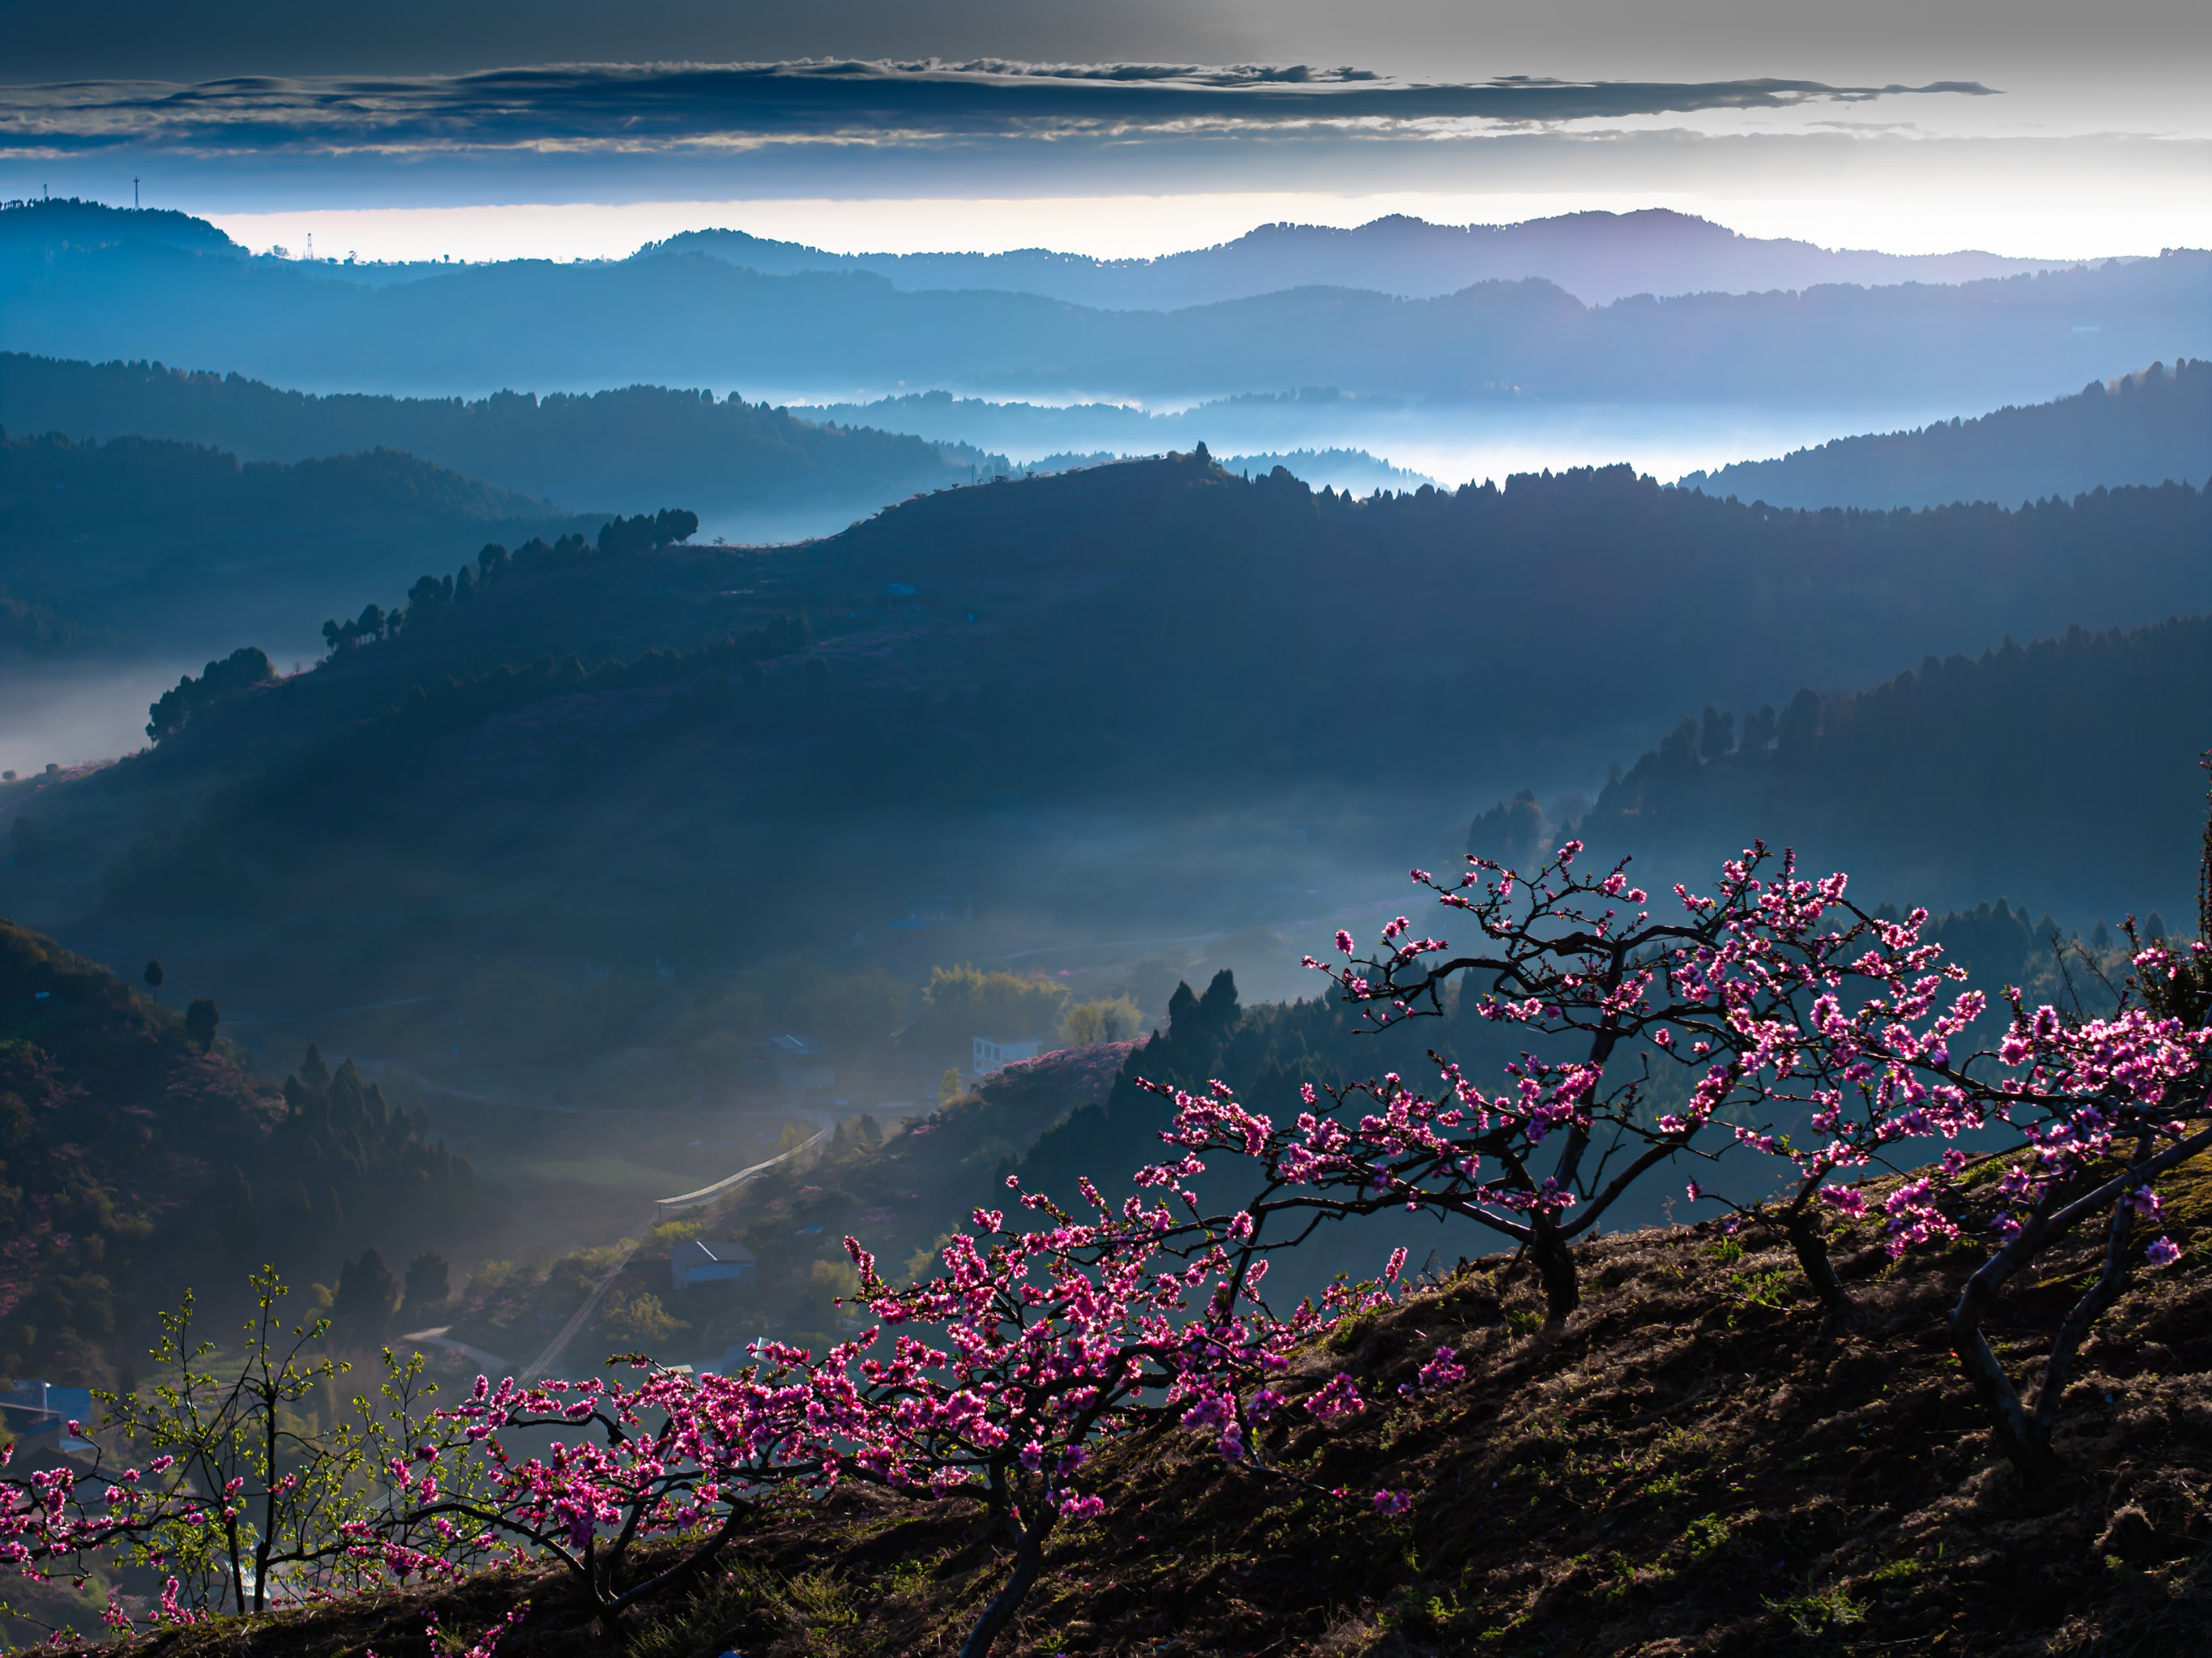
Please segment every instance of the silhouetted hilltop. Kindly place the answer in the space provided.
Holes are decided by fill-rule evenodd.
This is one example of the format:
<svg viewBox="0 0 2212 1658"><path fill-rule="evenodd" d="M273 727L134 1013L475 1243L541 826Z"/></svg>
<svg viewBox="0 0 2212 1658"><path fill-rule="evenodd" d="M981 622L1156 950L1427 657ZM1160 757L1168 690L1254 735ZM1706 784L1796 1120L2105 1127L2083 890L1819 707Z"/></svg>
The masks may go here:
<svg viewBox="0 0 2212 1658"><path fill-rule="evenodd" d="M679 496L690 502L787 502L829 497L855 499L863 511L922 489L1006 469L1002 457L878 430L818 425L736 397L639 385L581 397L506 392L476 401L289 392L240 376L167 368L158 363L76 362L0 353L0 425L16 431L62 431L81 438L137 434L215 446L250 460L293 461L377 448L395 449L506 487L573 502Z"/></svg>
<svg viewBox="0 0 2212 1658"><path fill-rule="evenodd" d="M0 203L0 246L10 261L106 248L137 251L153 249L240 260L249 258L248 252L210 222L177 210L121 209L77 197Z"/></svg>
<svg viewBox="0 0 2212 1658"><path fill-rule="evenodd" d="M1682 477L1679 486L1790 507L1928 507L1965 500L2009 504L2049 495L2069 495L2100 486L2203 481L2212 476L2212 363L2184 358L2169 372L2161 362L2107 383L2094 381L2071 397L1905 432L1839 439L1773 460L1749 461Z"/></svg>
<svg viewBox="0 0 2212 1658"><path fill-rule="evenodd" d="M1593 306L1631 295L1796 289L1824 283L1960 282L2063 266L2067 261L2011 259L1979 252L1909 256L1821 248L1800 240L1747 238L1705 219L1663 209L1621 213L1591 211L1509 224L1446 226L1395 214L1352 228L1276 222L1210 247L1149 258L1106 259L1032 248L999 253L838 254L726 228L684 232L643 251L699 252L766 274L862 270L884 276L902 289L984 288L1036 294L1077 304L1114 309L1170 309L1317 284L1364 288L1412 298L1436 298L1482 281L1545 278Z"/></svg>
<svg viewBox="0 0 2212 1658"><path fill-rule="evenodd" d="M1691 694L1738 704L1784 682L1867 683L1905 657L2062 631L2075 616L2104 627L2210 607L2207 496L2181 485L2104 492L2015 511L1974 506L1919 513L1790 513L1662 488L1620 466L1361 500L1276 472L1247 482L1194 455L933 492L830 539L789 549L668 548L657 552L565 558L520 550L466 603L408 604L413 577L353 590L388 610L389 635L343 653L280 701L315 702L346 686L347 719L403 701L410 685L573 655L582 666L719 648L746 630L806 616L809 640L772 649L766 692L794 697L784 757L873 764L873 742L847 756L832 736L848 724L884 732L875 705L927 698L897 744L921 772L937 744L981 750L944 768L946 789L991 750L1023 753L1030 786L1103 787L1121 764L1304 768L1284 740L1379 771L1411 762L1480 709L1504 715L1485 746L1534 754L1604 732L1656 729L1648 708ZM1583 624L1590 659L1566 682L1527 680L1543 720L1525 730L1497 688L1536 671L1554 644L1538 631L1495 629L1431 596L1479 589L1486 616L1537 615L1602 599L1601 616ZM1355 641L1389 641L1362 672L1376 701L1346 698L1329 666ZM1702 636L1716 648L1686 655L1660 642ZM855 777L839 788L898 789L906 780ZM1176 662L1172 675L1131 672L1135 659Z"/></svg>
<svg viewBox="0 0 2212 1658"><path fill-rule="evenodd" d="M1310 448L1222 457L1219 463L1227 472L1267 474L1279 467L1311 486L1366 494L1379 490L1409 491L1425 485L1433 488L1437 481L1423 474L1392 464L1362 449L1335 446L1320 450ZM1103 451L1050 454L1014 469L1024 475L1046 474L1142 457Z"/></svg>
<svg viewBox="0 0 2212 1658"><path fill-rule="evenodd" d="M1276 222L1212 246L1146 258L1109 259L1036 248L999 252L838 253L726 228L689 230L640 248L636 259L669 252L698 252L765 275L862 271L884 276L901 290L981 289L1029 294L1103 309L1172 309L1310 286L1349 287L1410 298L1437 298L1483 281L1544 278L1593 306L1630 296L1799 289L1826 283L1954 283L2063 268L2081 261L2007 258L1973 251L1917 256L1821 247L1798 240L1747 237L1698 216L1653 208L1620 214L1595 210L1504 224L1444 225L1395 214L1351 228ZM72 198L0 204L0 244L78 248L138 245L247 260L249 252L209 222L172 210L126 210ZM423 260L362 264L325 258L315 268L346 282L380 286L451 272L451 262Z"/></svg>
<svg viewBox="0 0 2212 1658"><path fill-rule="evenodd" d="M1413 299L1345 288L1308 287L1163 312L1094 310L1040 295L974 290L902 292L883 276L857 270L763 276L702 254L669 252L610 264L509 261L376 287L303 261L199 258L117 245L80 250L0 237L0 347L58 357L204 362L301 387L478 396L503 386L585 389L646 383L774 386L781 397L822 398L897 383L1016 392L1197 398L1311 386L1453 401L1510 386L1547 398L1842 403L1874 397L1934 398L1994 406L2177 353L2212 356L2212 254L2189 253L1961 283L1630 299L1593 309L1546 280L1483 281L1439 297Z"/></svg>

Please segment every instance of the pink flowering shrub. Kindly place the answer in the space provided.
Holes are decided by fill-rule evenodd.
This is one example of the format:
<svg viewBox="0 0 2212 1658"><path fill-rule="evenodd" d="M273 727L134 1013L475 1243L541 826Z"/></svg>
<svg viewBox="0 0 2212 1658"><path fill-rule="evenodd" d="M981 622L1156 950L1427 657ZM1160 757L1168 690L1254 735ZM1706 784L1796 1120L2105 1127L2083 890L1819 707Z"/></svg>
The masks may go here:
<svg viewBox="0 0 2212 1658"><path fill-rule="evenodd" d="M1097 1445L1165 1420L1205 1436L1231 1467L1254 1467L1253 1410L1267 1411L1291 1351L1348 1309L1388 1299L1379 1286L1340 1289L1278 1318L1259 1294L1266 1265L1236 1233L1193 1246L1164 1201L1128 1198L1116 1209L1086 1181L1081 1217L1034 1193L1018 1200L1037 1218L1024 1230L999 1211L980 1210L941 1252L942 1273L910 1287L890 1284L857 1241L847 1240L875 1327L855 1339L849 1357L811 1376L823 1430L846 1449L835 1455L835 1472L922 1496L951 1492L976 1497L1015 1546L1014 1568L1005 1589L986 1609L963 1650L980 1655L1006 1625L1041 1570L1044 1542L1060 1523L1101 1517L1104 1498L1082 1485ZM1321 1389L1336 1406L1357 1393L1341 1376ZM889 1353L871 1351L880 1332L890 1333Z"/></svg>
<svg viewBox="0 0 2212 1658"><path fill-rule="evenodd" d="M2109 1018L2069 1019L2048 1005L2030 1011L2012 991L2013 1022L1994 1055L2001 1070L1982 1084L1992 1114L2017 1130L2023 1143L1996 1187L2001 1204L1994 1225L1999 1242L1968 1284L1950 1318L1953 1349L1988 1407L2001 1445L2030 1484L2047 1483L2057 1473L2050 1448L2051 1424L2088 1330L2119 1293L2130 1267L2135 1226L2160 1214L2156 1179L2212 1144L2212 1027L2143 1006L2124 1005ZM2032 1401L2025 1401L1982 1331L2004 1284L2078 1224L2104 1216L2107 1237L2103 1269L2061 1325ZM2136 990L2155 999L2167 952L2139 955ZM2162 1236L2142 1252L2151 1266L2170 1266L2180 1251Z"/></svg>
<svg viewBox="0 0 2212 1658"><path fill-rule="evenodd" d="M2179 978L2165 950L2139 950L2135 977L2107 1017L2068 1017L2049 1004L2029 1009L2017 988L2004 989L2010 1024L1993 1048L1968 1051L1966 1041L1989 1000L1917 937L1924 911L1879 927L1878 946L1853 964L1874 992L1850 1008L1831 990L1814 1002L1810 1032L1785 1036L1778 1083L1762 1090L1762 1104L1809 1104L1812 1137L1801 1145L1779 1132L1736 1131L1794 1166L1796 1186L1778 1212L1830 1304L1849 1304L1806 1232L1809 1199L1853 1219L1880 1218L1888 1253L1961 1240L1976 1178L1992 1160L2007 1167L1994 1184L1996 1244L1951 1316L1952 1345L1989 1409L2000 1445L2032 1484L2050 1478L2049 1424L2082 1338L2123 1283L2133 1225L2160 1212L2154 1178L2212 1143L2212 1031L2199 1005L2193 1020L2147 1005ZM2101 1212L2110 1216L2106 1269L2061 1328L2033 1405L2024 1405L1979 1328L2002 1284L2077 1224ZM1888 1189L1875 1211L1860 1191L1825 1183L1832 1173L1888 1163L1885 1152L1901 1142L2006 1130L2007 1148L1973 1155L1954 1144L1938 1162ZM2174 1260L2171 1242L2145 1254L2154 1266Z"/></svg>
<svg viewBox="0 0 2212 1658"><path fill-rule="evenodd" d="M857 1240L847 1240L872 1326L821 1356L772 1340L757 1344L755 1363L732 1376L653 1371L635 1388L599 1382L479 1384L469 1400L439 1414L440 1432L413 1452L415 1502L390 1516L419 1539L425 1523L454 1527L440 1546L406 1553L371 1528L393 1570L434 1570L456 1555L537 1554L560 1561L586 1583L604 1618L679 1587L711 1564L761 1497L858 1480L923 1499L974 1501L1015 1549L1010 1579L980 1618L967 1649L985 1652L1041 1573L1045 1541L1060 1525L1100 1517L1105 1503L1083 1480L1099 1444L1162 1418L1206 1433L1232 1464L1246 1456L1243 1396L1283 1370L1289 1346L1324 1327L1333 1310L1306 1307L1282 1321L1225 1286L1226 1252L1190 1260L1162 1253L1170 1218L1136 1201L1080 1219L1025 1195L1042 1224L1024 1230L1000 1211L981 1210L941 1250L942 1272L910 1286L890 1284ZM690 1541L674 1564L641 1576L628 1570L639 1541L680 1537ZM510 1455L507 1436L552 1429L573 1430L539 1456ZM438 1481L447 1467L465 1473L471 1489L449 1492Z"/></svg>

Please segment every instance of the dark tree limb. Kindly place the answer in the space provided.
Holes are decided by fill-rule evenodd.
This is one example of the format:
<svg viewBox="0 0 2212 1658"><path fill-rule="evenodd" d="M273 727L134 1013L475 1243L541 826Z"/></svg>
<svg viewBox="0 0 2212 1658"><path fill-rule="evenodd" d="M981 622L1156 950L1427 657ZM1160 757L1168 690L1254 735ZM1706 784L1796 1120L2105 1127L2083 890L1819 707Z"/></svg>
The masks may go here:
<svg viewBox="0 0 2212 1658"><path fill-rule="evenodd" d="M2032 1415L1983 1334L1982 1326L2006 1282L2081 1221L2110 1204L2124 1204L2126 1193L2212 1145L2212 1127L2172 1144L2156 1155L2142 1160L2061 1208L2053 1193L2040 1205L2016 1234L1972 1276L1950 1317L1954 1352L1989 1410L1998 1444L2031 1491L2047 1487L2061 1471L2051 1450L2047 1413L2040 1409Z"/></svg>

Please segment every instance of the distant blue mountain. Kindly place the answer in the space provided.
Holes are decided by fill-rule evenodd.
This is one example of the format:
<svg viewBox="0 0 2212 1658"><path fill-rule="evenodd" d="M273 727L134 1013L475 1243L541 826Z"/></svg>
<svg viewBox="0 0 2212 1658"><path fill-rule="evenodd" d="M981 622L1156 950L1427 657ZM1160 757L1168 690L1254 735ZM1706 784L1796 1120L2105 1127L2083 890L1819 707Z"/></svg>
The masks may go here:
<svg viewBox="0 0 2212 1658"><path fill-rule="evenodd" d="M559 265L532 260L465 268L380 286L349 280L328 264L239 257L234 246L137 234L127 212L81 223L33 205L0 210L0 348L58 357L144 359L218 367L304 389L482 396L507 387L575 391L646 383L732 387L812 402L902 383L1054 400L1071 395L1185 401L1325 385L1348 393L1456 402L1510 392L1552 400L1825 405L1908 398L1984 407L2034 398L2160 357L2212 355L2212 254L2191 252L1960 283L1629 299L1590 307L1548 280L1484 281L1440 297L1414 299L1339 287L1310 287L1163 312L1096 310L1041 295L975 290L906 292L866 270L764 276L696 253L670 252L612 264Z"/></svg>
<svg viewBox="0 0 2212 1658"><path fill-rule="evenodd" d="M1593 211L1504 225L1444 226L1404 216L1388 216L1352 229L1276 222L1214 246L1150 258L1103 259L1034 248L1000 253L839 254L725 228L682 233L651 250L699 252L765 274L866 270L905 290L981 288L1032 294L1100 308L1171 309L1318 284L1432 299L1484 281L1544 279L1594 306L1638 294L1745 293L1838 283L1961 282L2057 267L2064 262L2003 258L1980 252L1911 256L1821 248L1803 241L1747 238L1705 219L1662 209L1620 214Z"/></svg>

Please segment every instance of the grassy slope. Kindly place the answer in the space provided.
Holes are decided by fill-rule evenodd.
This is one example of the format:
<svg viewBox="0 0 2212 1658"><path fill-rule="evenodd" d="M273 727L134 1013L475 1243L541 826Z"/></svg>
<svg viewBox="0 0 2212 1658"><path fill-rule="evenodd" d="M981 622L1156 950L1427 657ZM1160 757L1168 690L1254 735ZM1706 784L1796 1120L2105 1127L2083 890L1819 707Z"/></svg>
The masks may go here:
<svg viewBox="0 0 2212 1658"><path fill-rule="evenodd" d="M1786 1254L1754 1239L1740 1254L1711 1223L1604 1240L1588 1256L1588 1306L1556 1343L1530 1336L1539 1297L1531 1275L1510 1265L1473 1268L1345 1333L1304 1368L1349 1367L1375 1404L1348 1427L1325 1431L1297 1415L1264 1436L1267 1452L1326 1484L1414 1491L1413 1515L1398 1521L1237 1475L1183 1436L1115 1448L1102 1462L1109 1520L1056 1538L1048 1574L1001 1649L1008 1654L1429 1654L1569 1655L1953 1652L1991 1655L2197 1652L2212 1618L2211 1283L2197 1263L2212 1238L2212 1161L2200 1158L2176 1184L2167 1217L2190 1265L2137 1278L2094 1337L2056 1436L2075 1476L2044 1502L2027 1502L1984 1431L1942 1341L1941 1317L1976 1257L1969 1249L1890 1265L1869 1235L1844 1240L1844 1270L1870 1313L1863 1329L1835 1333L1789 1289ZM545 1576L482 1578L453 1592L398 1591L331 1608L155 1637L133 1649L199 1657L425 1653L424 1612L472 1640L521 1597L532 1610L500 1649L504 1658L622 1651L651 1658L951 1653L1002 1568L964 1506L908 1507L856 1492L821 1506L764 1514L720 1581L617 1644L585 1624L564 1586ZM2077 1238L2008 1300L1995 1334L1999 1350L2028 1372L2090 1266L2096 1242ZM1455 1345L1469 1365L1464 1382L1410 1405L1394 1392L1439 1341Z"/></svg>

